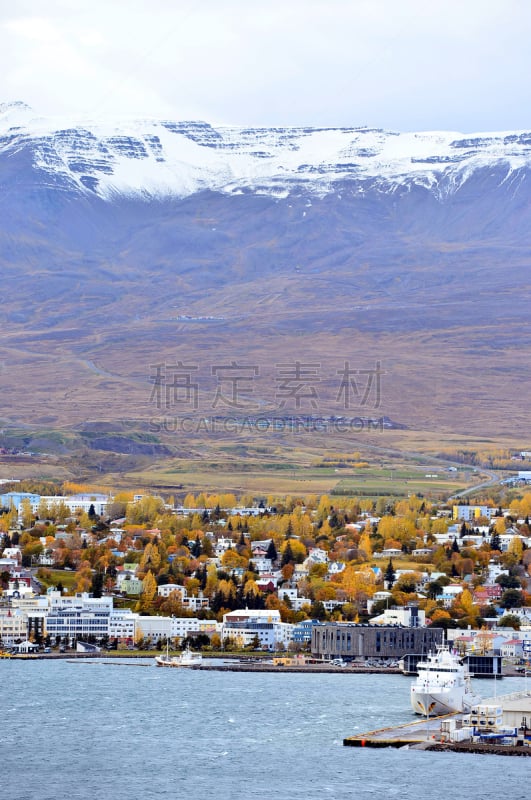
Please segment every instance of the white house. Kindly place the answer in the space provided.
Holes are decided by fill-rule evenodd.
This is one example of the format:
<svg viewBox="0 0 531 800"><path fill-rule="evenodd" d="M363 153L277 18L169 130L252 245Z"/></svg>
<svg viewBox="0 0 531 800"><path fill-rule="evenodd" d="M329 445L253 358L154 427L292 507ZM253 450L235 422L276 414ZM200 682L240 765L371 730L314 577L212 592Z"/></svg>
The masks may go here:
<svg viewBox="0 0 531 800"><path fill-rule="evenodd" d="M523 654L523 641L516 638L512 638L507 641L501 645L500 649L500 653L502 657L511 658L522 658Z"/></svg>
<svg viewBox="0 0 531 800"><path fill-rule="evenodd" d="M328 569L328 576L333 576L338 574L345 570L345 566L346 566L344 562L337 561L329 562Z"/></svg>
<svg viewBox="0 0 531 800"><path fill-rule="evenodd" d="M110 639L117 639L120 643L129 640L134 641L136 629L136 620L138 616L129 609L113 609L109 615L108 624L108 635Z"/></svg>
<svg viewBox="0 0 531 800"><path fill-rule="evenodd" d="M22 559L22 555L20 547L16 546L11 546L13 547L8 547L4 548L2 555L3 559L10 559L15 560L19 565Z"/></svg>
<svg viewBox="0 0 531 800"><path fill-rule="evenodd" d="M223 640L229 637L234 639L242 646L250 645L257 636L261 648L273 651L279 649L286 648L291 640L294 626L281 621L280 612L276 610L241 609L226 613L223 617L222 632Z"/></svg>
<svg viewBox="0 0 531 800"><path fill-rule="evenodd" d="M252 557L251 561L257 571L259 575L270 573L272 569L272 560L268 558L262 557Z"/></svg>
<svg viewBox="0 0 531 800"><path fill-rule="evenodd" d="M185 587L177 584L163 584L158 587L157 591L159 596L166 598L175 593L180 597L180 602L183 608L193 611L196 611L202 609L209 609L209 599L203 595L202 591L198 591L198 596L189 596Z"/></svg>
<svg viewBox="0 0 531 800"><path fill-rule="evenodd" d="M463 587L460 585L455 585L451 584L444 587L441 593L436 596L436 600L442 602L445 608L451 607L456 598L463 592Z"/></svg>
<svg viewBox="0 0 531 800"><path fill-rule="evenodd" d="M136 619L136 635L154 639L163 638L182 639L190 635L197 635L201 633L209 635L216 632L220 633L221 629L221 625L214 620L202 620L195 618L184 618L157 616L151 616L135 615Z"/></svg>
<svg viewBox="0 0 531 800"><path fill-rule="evenodd" d="M381 551L375 552L373 555L374 558L388 558L399 557L403 555L402 550L395 548L388 548Z"/></svg>
<svg viewBox="0 0 531 800"><path fill-rule="evenodd" d="M234 548L235 544L232 538L226 537L219 537L214 546L214 551L216 556L220 556L229 549Z"/></svg>
<svg viewBox="0 0 531 800"><path fill-rule="evenodd" d="M312 564L321 564L328 563L329 559L328 553L324 549L318 548L310 548L308 554L306 561Z"/></svg>
<svg viewBox="0 0 531 800"><path fill-rule="evenodd" d="M286 597L288 598L290 606L294 611L298 611L305 605L311 605L312 601L308 598L298 596L298 588L284 588L283 586L278 589L278 595L280 600L285 601Z"/></svg>
<svg viewBox="0 0 531 800"><path fill-rule="evenodd" d="M5 646L9 646L18 640L26 640L28 633L28 619L26 614L20 609L0 608L0 639Z"/></svg>
<svg viewBox="0 0 531 800"><path fill-rule="evenodd" d="M29 582L16 578L14 578L8 581L8 588L4 592L4 597L9 598L32 597L36 594L35 593Z"/></svg>
<svg viewBox="0 0 531 800"><path fill-rule="evenodd" d="M30 654L38 652L40 646L28 640L26 640L18 644L14 644L12 648L16 653L23 654Z"/></svg>
<svg viewBox="0 0 531 800"><path fill-rule="evenodd" d="M425 612L419 609L413 609L410 607L393 607L387 609L381 614L368 620L370 625L397 625L405 627L426 627Z"/></svg>

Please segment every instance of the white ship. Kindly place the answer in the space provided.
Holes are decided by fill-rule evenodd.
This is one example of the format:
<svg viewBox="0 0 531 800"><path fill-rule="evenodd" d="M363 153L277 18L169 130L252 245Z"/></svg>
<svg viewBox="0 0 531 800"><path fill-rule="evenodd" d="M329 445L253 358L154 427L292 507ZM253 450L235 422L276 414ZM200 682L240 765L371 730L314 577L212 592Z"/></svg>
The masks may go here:
<svg viewBox="0 0 531 800"><path fill-rule="evenodd" d="M198 665L202 663L202 653L193 652L188 646L179 656L169 656L168 648L167 646L166 654L155 656L155 662L158 667L171 667L194 666Z"/></svg>
<svg viewBox="0 0 531 800"><path fill-rule="evenodd" d="M467 711L473 706L481 702L481 697L473 692L470 682L470 673L459 657L450 651L448 646L440 645L435 654L430 653L425 660L417 663L418 678L412 683L410 691L411 704L415 713L425 716L442 715L447 713Z"/></svg>

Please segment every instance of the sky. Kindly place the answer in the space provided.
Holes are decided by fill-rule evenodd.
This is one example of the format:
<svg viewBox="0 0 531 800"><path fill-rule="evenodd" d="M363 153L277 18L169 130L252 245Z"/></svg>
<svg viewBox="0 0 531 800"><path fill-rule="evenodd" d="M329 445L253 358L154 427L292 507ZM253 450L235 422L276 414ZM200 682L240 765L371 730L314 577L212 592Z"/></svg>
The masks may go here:
<svg viewBox="0 0 531 800"><path fill-rule="evenodd" d="M531 129L531 0L148 0L0 0L0 102L23 100L40 115L157 117L204 120L211 123L251 126L369 126L399 131L440 130L467 132Z"/></svg>

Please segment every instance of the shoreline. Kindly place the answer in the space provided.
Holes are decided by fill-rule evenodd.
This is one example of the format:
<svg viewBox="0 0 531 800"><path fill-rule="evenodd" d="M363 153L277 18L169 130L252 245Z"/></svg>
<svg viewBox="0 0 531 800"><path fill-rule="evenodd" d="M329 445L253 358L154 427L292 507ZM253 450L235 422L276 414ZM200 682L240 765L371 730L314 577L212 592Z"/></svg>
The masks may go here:
<svg viewBox="0 0 531 800"><path fill-rule="evenodd" d="M251 658L237 654L209 653L203 655L203 660L220 659L231 663L222 664L211 664L205 663L189 666L189 669L208 671L261 672L325 673L346 674L387 674L402 675L409 678L411 674L403 672L397 667L379 667L360 664L341 666L324 663L309 663L298 665L275 665L269 662L270 655L258 656ZM49 660L80 660L91 659L99 661L153 659L158 655L158 651L139 653L128 651L121 652L117 651L93 653L71 651L64 653L2 654L0 660L34 661ZM499 680L507 677L524 679L524 675L515 669L505 668L501 676L496 676ZM475 675L475 679L494 679L494 676Z"/></svg>

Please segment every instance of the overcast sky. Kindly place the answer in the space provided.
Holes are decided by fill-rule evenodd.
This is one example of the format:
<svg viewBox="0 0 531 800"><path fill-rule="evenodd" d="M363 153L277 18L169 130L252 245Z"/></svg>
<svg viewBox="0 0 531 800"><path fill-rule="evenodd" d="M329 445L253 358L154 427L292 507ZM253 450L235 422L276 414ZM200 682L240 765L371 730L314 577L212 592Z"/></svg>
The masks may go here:
<svg viewBox="0 0 531 800"><path fill-rule="evenodd" d="M0 0L0 101L23 100L41 114L160 116L241 125L373 126L402 131L446 129L465 132L531 128L531 0L19 0L15 3Z"/></svg>

